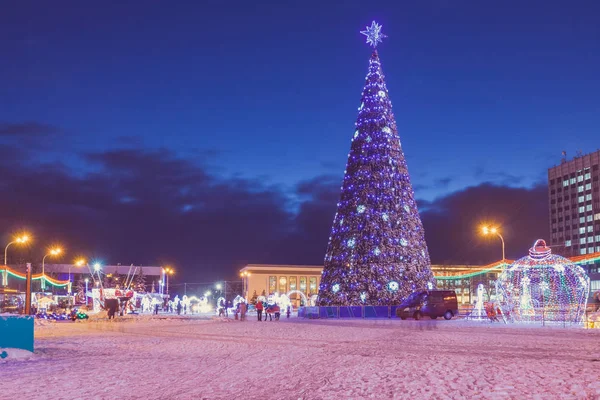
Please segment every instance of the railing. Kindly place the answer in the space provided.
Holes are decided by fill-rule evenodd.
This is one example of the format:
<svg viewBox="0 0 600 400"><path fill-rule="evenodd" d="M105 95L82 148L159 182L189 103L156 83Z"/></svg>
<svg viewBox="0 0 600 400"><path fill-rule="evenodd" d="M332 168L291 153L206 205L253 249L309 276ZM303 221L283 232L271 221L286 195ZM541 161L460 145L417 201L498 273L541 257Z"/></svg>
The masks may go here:
<svg viewBox="0 0 600 400"><path fill-rule="evenodd" d="M516 322L527 324L547 326L563 326L561 327L586 325L586 327L593 327L600 324L600 318L596 323L594 320L595 308L593 305L586 308L583 312L579 322L575 322L575 317L580 314L577 310L561 309L536 308L530 309L525 312L504 315L500 313L496 315L498 322L505 322L509 323ZM297 314L299 318L315 319L342 318L360 318L364 319L373 318L396 318L396 310L399 306L317 306L313 307L300 307ZM459 313L456 317L463 319L479 320L487 322L491 321L484 309L481 318L473 318L473 312L476 307L460 307Z"/></svg>
<svg viewBox="0 0 600 400"><path fill-rule="evenodd" d="M396 317L396 310L399 306L323 306L319 307L300 307L298 310L298 317L311 319L324 318L389 318Z"/></svg>

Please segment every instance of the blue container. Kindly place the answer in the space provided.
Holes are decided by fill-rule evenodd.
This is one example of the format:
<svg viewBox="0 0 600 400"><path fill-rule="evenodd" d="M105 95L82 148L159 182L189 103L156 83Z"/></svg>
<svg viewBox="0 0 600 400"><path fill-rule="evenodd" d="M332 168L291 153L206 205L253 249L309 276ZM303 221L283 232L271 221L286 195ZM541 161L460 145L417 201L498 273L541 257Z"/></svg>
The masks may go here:
<svg viewBox="0 0 600 400"><path fill-rule="evenodd" d="M27 350L33 352L34 350L34 318L31 316L0 316L0 348L15 348Z"/></svg>

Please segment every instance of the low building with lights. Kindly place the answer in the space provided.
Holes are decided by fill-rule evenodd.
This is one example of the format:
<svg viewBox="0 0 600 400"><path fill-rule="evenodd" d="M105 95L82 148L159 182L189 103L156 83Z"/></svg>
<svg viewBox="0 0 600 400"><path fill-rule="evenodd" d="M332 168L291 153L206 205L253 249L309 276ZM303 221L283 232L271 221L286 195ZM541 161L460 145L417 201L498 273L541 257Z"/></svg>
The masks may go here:
<svg viewBox="0 0 600 400"><path fill-rule="evenodd" d="M240 270L240 276L242 277L244 298L251 299L255 295L268 295L274 293L287 293L295 306L303 305L312 296L318 293L323 266L285 265L261 264L249 264ZM495 284L504 267L512 263L512 260L505 260L486 265L431 265L432 271L436 279L437 289L455 290L459 304L465 305L474 303L477 295L477 286L482 283L486 289L486 299L495 300ZM580 265L586 272L590 278L590 298L600 291L600 252L571 258L574 263Z"/></svg>
<svg viewBox="0 0 600 400"><path fill-rule="evenodd" d="M258 296L266 296L273 293L288 294L294 305L298 306L306 304L308 298L318 294L323 266L289 265L249 264L240 270L240 276L242 277L244 298L251 299L255 294Z"/></svg>

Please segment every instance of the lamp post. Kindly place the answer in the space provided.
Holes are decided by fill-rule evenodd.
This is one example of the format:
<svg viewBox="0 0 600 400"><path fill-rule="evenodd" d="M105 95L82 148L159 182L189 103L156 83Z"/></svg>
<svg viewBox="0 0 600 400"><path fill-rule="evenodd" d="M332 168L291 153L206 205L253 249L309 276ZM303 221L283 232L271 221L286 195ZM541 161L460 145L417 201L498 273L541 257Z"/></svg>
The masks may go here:
<svg viewBox="0 0 600 400"><path fill-rule="evenodd" d="M169 293L169 275L171 275L175 272L174 271L171 267L165 267L163 270L166 277L166 294L168 297Z"/></svg>
<svg viewBox="0 0 600 400"><path fill-rule="evenodd" d="M9 242L5 248L4 257L4 264L6 267L7 263L7 251L10 245L17 243L18 244L23 244L29 241L30 237L26 234L23 235L19 237L16 237L14 241Z"/></svg>
<svg viewBox="0 0 600 400"><path fill-rule="evenodd" d="M93 264L94 268L94 272L96 272L98 276L98 281L96 281L96 286L98 286L102 284L101 275L100 277L101 264L97 262ZM93 278L93 275L92 276Z"/></svg>
<svg viewBox="0 0 600 400"><path fill-rule="evenodd" d="M51 256L57 256L62 253L62 249L60 247L57 247L50 249L48 253L43 257L42 262L42 276L41 283L42 289L45 289L45 261L46 257Z"/></svg>
<svg viewBox="0 0 600 400"><path fill-rule="evenodd" d="M87 307L88 301L88 287L89 279L87 278L85 278L85 302Z"/></svg>
<svg viewBox="0 0 600 400"><path fill-rule="evenodd" d="M482 226L481 230L483 235L487 236L488 235L493 234L499 237L501 241L502 245L502 260L504 263L505 257L505 244L504 240L497 227Z"/></svg>

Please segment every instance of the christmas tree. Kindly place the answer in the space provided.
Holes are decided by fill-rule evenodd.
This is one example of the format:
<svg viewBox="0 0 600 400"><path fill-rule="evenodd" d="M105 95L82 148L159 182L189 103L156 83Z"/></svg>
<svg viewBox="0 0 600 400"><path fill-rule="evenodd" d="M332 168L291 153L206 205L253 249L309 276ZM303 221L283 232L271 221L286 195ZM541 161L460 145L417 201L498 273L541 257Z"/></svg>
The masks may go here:
<svg viewBox="0 0 600 400"><path fill-rule="evenodd" d="M140 268L138 273L136 275L134 282L134 290L139 293L146 293L146 287L145 276L144 276L142 268Z"/></svg>
<svg viewBox="0 0 600 400"><path fill-rule="evenodd" d="M340 197L329 240L319 294L319 305L385 305L398 304L413 291L431 288L434 283L425 237L398 132L376 46L384 36L381 32L381 26L373 22L363 34L367 36L367 42L375 48L371 57L347 164Z"/></svg>

